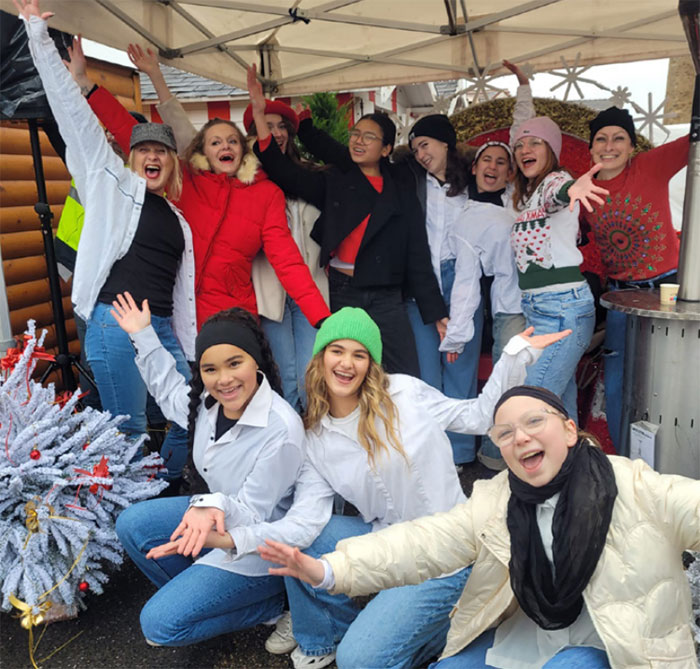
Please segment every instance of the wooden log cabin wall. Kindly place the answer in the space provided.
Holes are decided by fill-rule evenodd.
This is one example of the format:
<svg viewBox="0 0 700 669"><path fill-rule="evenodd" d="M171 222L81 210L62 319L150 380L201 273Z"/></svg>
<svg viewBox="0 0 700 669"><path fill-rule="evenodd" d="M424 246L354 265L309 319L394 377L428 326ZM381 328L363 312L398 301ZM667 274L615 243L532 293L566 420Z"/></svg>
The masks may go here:
<svg viewBox="0 0 700 669"><path fill-rule="evenodd" d="M36 321L37 329L44 328L48 330L45 345L48 352L56 353L56 329L51 305L49 285L40 222L33 208L38 199L27 123L19 121L3 121L0 125L0 254L7 300L0 303L0 319L9 323L13 337L25 332L27 320L32 318ZM141 111L140 85L138 75L133 69L93 59L88 59L88 72L93 80L113 93L128 110ZM55 232L70 185L70 177L62 161L57 155L45 134L40 130L40 142L48 200L53 216L52 224ZM79 353L79 346L70 298L71 284L60 279L70 352ZM60 375L55 373L48 379L60 385ZM40 363L36 372L40 374L46 363ZM5 340L3 348L9 344Z"/></svg>

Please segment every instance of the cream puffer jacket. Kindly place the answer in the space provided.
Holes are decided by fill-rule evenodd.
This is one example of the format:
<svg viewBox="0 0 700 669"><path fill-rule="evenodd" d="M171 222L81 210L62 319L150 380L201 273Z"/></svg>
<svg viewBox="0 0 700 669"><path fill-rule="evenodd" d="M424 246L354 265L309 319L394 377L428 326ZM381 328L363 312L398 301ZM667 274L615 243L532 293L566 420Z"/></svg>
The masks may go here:
<svg viewBox="0 0 700 669"><path fill-rule="evenodd" d="M645 667L696 669L697 664L691 626L691 603L688 583L683 571L681 551L700 549L700 482L682 477L657 474L641 460L610 456L619 490L603 552L583 596L594 625L602 640L613 668L635 669ZM379 532L338 542L337 551L325 556L334 571L336 585L333 591L357 596L400 585L415 584L473 563L473 570L455 609L442 658L455 655L485 631L511 615L518 608L509 579L510 542L506 522L507 505L510 493L506 471L490 480L475 482L472 498L448 512L392 526Z"/></svg>

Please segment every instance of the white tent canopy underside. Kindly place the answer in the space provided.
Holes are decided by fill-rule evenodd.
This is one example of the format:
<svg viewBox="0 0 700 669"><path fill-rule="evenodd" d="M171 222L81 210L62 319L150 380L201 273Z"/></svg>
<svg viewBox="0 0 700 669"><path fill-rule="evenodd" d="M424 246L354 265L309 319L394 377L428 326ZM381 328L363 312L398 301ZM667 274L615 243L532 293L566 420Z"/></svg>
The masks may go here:
<svg viewBox="0 0 700 669"><path fill-rule="evenodd" d="M267 90L279 96L326 90L350 90L363 87L474 77L484 70L495 75L504 57L519 64L530 63L538 72L562 67L562 57L570 64L589 65L685 55L689 52L675 0L443 0L264 0L258 3L229 0L46 0L41 7L57 13L50 25L123 50L129 42L149 43L161 51L161 62L244 89L246 64L257 63ZM0 7L13 13L12 0L0 0Z"/></svg>

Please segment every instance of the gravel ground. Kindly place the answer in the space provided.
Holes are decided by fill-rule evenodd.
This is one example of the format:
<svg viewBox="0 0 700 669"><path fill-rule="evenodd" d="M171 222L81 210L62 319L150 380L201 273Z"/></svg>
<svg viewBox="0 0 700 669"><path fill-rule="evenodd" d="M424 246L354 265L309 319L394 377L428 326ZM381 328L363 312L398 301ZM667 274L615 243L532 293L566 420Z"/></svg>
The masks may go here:
<svg viewBox="0 0 700 669"><path fill-rule="evenodd" d="M127 558L124 565L107 584L103 595L88 597L86 601L88 608L75 619L48 625L35 656L42 669L89 669L96 667L103 669L189 669L193 668L232 669L291 667L289 656L273 656L264 651L264 641L272 628L261 626L216 638L206 642L183 648L153 648L146 645L140 632L138 619L141 608L153 592L153 586ZM0 617L0 666L4 668L17 668L30 667L27 633L11 615L2 613ZM494 474L476 462L464 467L460 479L465 492L469 495L474 479L490 477ZM40 660L79 633L81 634L44 663Z"/></svg>

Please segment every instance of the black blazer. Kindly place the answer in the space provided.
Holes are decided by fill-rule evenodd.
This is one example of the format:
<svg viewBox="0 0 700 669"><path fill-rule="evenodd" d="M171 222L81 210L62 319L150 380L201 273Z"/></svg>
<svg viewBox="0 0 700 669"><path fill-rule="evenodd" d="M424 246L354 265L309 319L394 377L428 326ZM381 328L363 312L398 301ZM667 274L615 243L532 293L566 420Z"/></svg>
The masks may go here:
<svg viewBox="0 0 700 669"><path fill-rule="evenodd" d="M382 194L378 193L351 159L347 148L313 125L308 118L300 123L299 136L311 153L323 160L330 167L316 171L304 168L282 154L273 139L263 152L256 141L254 149L269 177L288 194L314 204L321 212L310 236L321 246L320 264L325 267L340 243L371 213L370 219L357 254L352 285L361 288L397 286L415 298L425 324L433 322L448 315L432 266L423 217L415 193L415 179L406 167L382 164L381 173L384 180Z"/></svg>

